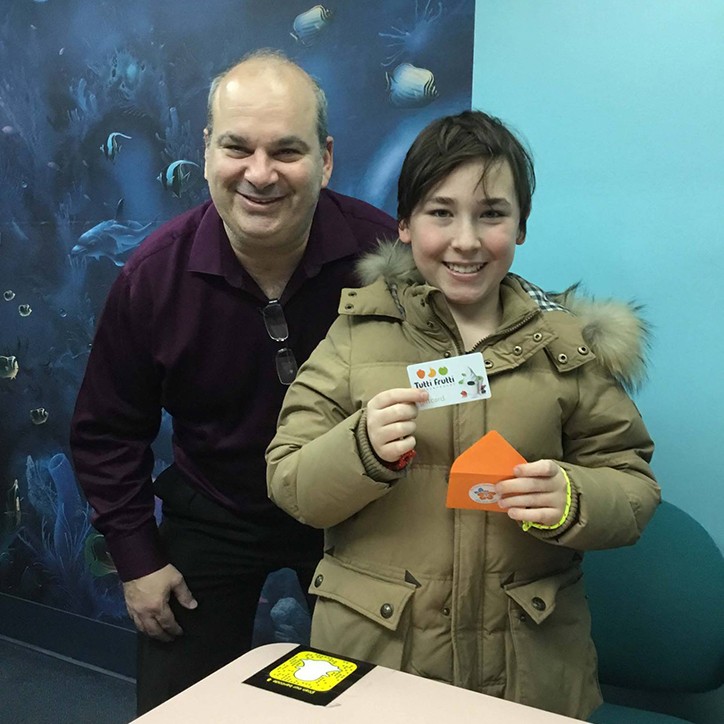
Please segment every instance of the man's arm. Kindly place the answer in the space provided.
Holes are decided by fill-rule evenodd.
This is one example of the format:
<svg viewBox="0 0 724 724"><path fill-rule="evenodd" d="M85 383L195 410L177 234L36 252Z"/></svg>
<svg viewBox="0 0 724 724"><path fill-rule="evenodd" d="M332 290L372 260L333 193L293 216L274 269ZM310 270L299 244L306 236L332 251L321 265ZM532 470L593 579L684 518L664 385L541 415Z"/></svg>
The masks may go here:
<svg viewBox="0 0 724 724"><path fill-rule="evenodd" d="M169 564L160 544L154 514L154 497L151 478L153 459L151 444L158 432L161 414L161 376L154 363L150 339L151 308L141 289L135 288L127 275L122 272L112 287L99 323L71 424L71 450L79 483L94 511L93 524L103 534L122 581L129 614L139 630L166 641L181 632L168 605L169 597L174 594L183 605L192 608L196 605L178 570Z"/></svg>

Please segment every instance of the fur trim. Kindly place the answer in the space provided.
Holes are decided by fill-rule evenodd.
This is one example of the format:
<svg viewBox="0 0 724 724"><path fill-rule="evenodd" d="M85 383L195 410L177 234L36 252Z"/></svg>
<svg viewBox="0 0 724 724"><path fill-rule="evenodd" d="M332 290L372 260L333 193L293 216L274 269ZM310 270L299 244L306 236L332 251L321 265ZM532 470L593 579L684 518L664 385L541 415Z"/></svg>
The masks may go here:
<svg viewBox="0 0 724 724"><path fill-rule="evenodd" d="M646 357L651 341L651 327L642 316L643 306L633 302L627 303L614 300L594 300L579 293L577 283L558 296L557 300L579 318L582 324L582 335L601 362L629 393L638 390L646 379Z"/></svg>
<svg viewBox="0 0 724 724"><path fill-rule="evenodd" d="M651 329L643 318L641 305L610 300L599 301L582 294L577 283L561 293L540 292L541 300L535 295L531 295L543 312L552 311L557 303L580 319L583 337L601 363L628 392L635 392L646 380L646 354L650 346ZM415 265L410 247L398 240L392 241L380 241L378 247L361 258L356 266L356 273L363 285L372 284L380 278L384 278L394 295L397 285L405 283L425 283Z"/></svg>
<svg viewBox="0 0 724 724"><path fill-rule="evenodd" d="M383 277L389 284L414 283L420 283L424 281L416 267L409 246L398 240L393 241L385 240L379 241L377 248L361 257L356 266L356 273L361 282L365 286L373 283Z"/></svg>

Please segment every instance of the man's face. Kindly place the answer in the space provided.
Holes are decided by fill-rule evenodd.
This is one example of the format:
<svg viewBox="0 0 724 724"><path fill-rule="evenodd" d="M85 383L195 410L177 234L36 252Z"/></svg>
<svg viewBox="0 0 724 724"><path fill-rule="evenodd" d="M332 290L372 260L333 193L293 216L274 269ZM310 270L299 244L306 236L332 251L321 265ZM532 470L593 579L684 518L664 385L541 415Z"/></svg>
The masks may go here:
<svg viewBox="0 0 724 724"><path fill-rule="evenodd" d="M250 253L275 249L284 252L306 244L320 190L327 186L332 172L332 139L328 136L325 148L320 149L316 128L316 99L307 79L294 69L281 66L268 67L252 61L235 68L222 82L214 100L212 133L206 132L205 173L212 199L223 221L234 250Z"/></svg>

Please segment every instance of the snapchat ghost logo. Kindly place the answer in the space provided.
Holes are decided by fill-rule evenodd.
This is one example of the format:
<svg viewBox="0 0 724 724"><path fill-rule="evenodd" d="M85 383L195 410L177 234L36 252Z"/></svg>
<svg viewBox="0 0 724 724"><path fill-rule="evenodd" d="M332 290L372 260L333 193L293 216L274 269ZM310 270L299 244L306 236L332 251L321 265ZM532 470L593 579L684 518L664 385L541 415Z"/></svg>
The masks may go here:
<svg viewBox="0 0 724 724"><path fill-rule="evenodd" d="M303 665L295 674L296 679L306 682L312 682L322 678L331 672L338 672L340 669L327 660L321 660L303 659Z"/></svg>
<svg viewBox="0 0 724 724"><path fill-rule="evenodd" d="M299 652L270 671L269 676L273 679L291 685L295 685L314 692L328 692L357 669L357 665L349 661L313 651L304 650Z"/></svg>

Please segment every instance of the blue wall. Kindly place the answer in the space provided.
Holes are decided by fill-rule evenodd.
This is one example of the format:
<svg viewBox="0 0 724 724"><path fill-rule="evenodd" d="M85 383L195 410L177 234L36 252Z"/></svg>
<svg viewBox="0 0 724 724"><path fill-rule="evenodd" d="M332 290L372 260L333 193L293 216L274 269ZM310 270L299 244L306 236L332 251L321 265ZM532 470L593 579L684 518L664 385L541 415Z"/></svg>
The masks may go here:
<svg viewBox="0 0 724 724"><path fill-rule="evenodd" d="M558 289L580 279L592 294L638 300L646 305L646 315L655 326L649 381L636 399L657 445L654 466L665 498L696 517L724 550L724 473L719 461L724 427L724 170L724 4L718 0L635 0L547 0L477 0L472 106L497 114L521 132L533 149L539 180L526 244L519 249L514 270L548 289Z"/></svg>

